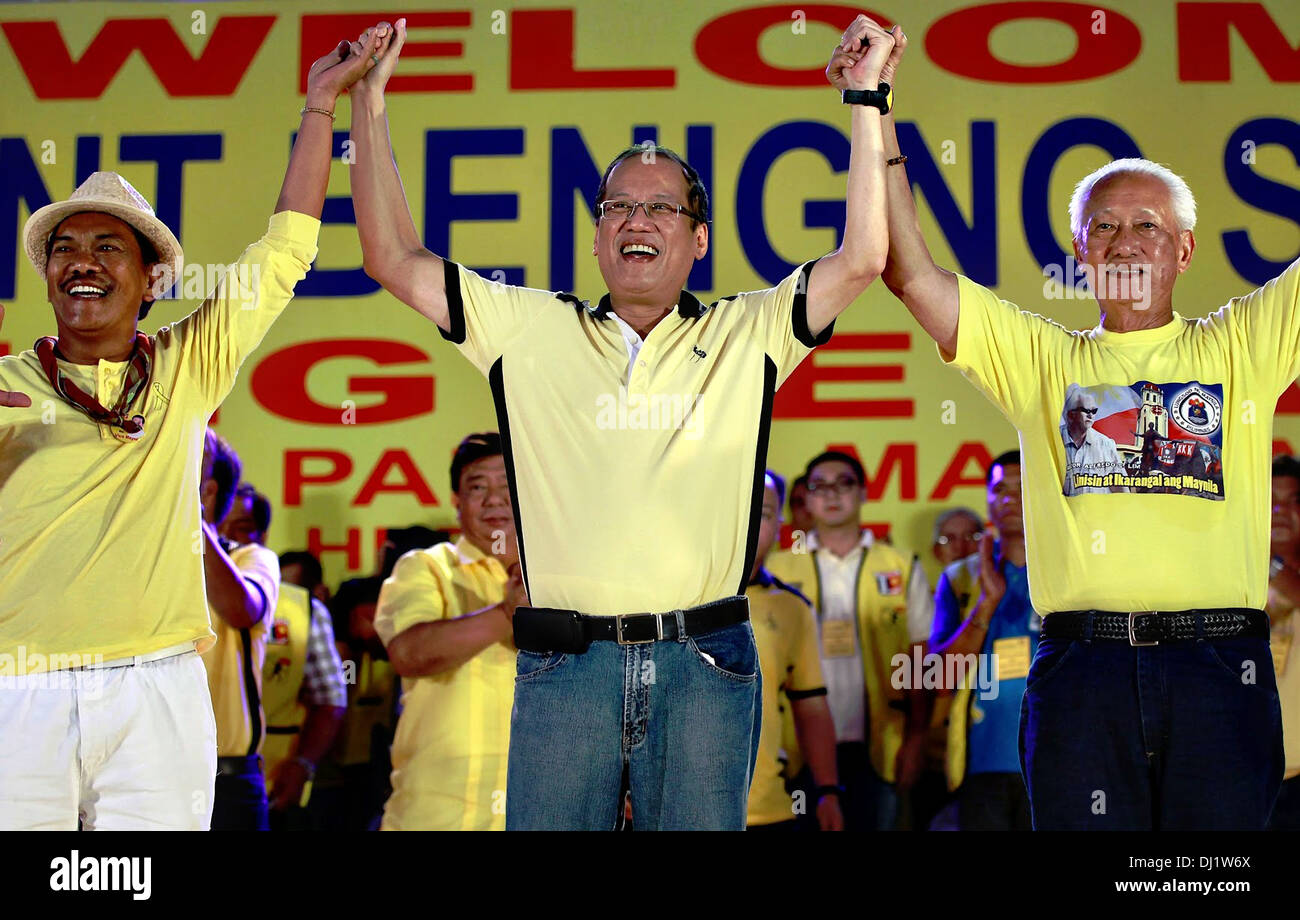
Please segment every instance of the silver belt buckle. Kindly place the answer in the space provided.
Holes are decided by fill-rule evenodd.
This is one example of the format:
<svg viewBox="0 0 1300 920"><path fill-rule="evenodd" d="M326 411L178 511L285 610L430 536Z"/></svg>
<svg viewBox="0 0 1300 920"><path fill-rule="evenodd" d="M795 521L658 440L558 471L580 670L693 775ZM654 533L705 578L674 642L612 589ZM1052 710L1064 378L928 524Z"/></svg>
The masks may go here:
<svg viewBox="0 0 1300 920"><path fill-rule="evenodd" d="M615 615L616 625L616 643L622 645L649 644L663 639L663 627L662 620L659 615L653 614L638 613ZM629 617L654 616L656 631L656 637L640 640L627 640L624 636L624 625Z"/></svg>
<svg viewBox="0 0 1300 920"><path fill-rule="evenodd" d="M1128 632L1130 645L1133 647L1140 647L1155 646L1159 644L1159 640L1139 641L1136 639L1135 630L1136 622L1139 617L1152 616L1158 616L1160 612L1154 611L1137 611L1129 613L1128 620Z"/></svg>

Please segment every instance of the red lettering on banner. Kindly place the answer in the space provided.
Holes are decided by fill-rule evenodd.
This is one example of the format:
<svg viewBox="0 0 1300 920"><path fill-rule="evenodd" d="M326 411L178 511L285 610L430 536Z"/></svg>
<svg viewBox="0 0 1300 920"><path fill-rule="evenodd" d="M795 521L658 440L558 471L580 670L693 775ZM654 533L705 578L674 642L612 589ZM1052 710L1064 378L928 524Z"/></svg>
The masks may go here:
<svg viewBox="0 0 1300 920"><path fill-rule="evenodd" d="M0 342L0 356L7 356L11 354L11 343L7 341L3 342Z"/></svg>
<svg viewBox="0 0 1300 920"><path fill-rule="evenodd" d="M947 500L954 489L963 486L976 486L983 488L985 484L985 477L993 458L986 446L979 442L962 442L929 497L931 501ZM964 475L964 471L971 461L976 461L979 466L978 472L970 476Z"/></svg>
<svg viewBox="0 0 1300 920"><path fill-rule="evenodd" d="M1177 32L1180 80L1184 82L1229 82L1231 78L1231 50L1230 27L1234 27L1272 82L1300 82L1300 46L1293 47L1262 3L1214 2L1177 4Z"/></svg>
<svg viewBox="0 0 1300 920"><path fill-rule="evenodd" d="M379 393L386 398L375 406L347 407L317 403L306 390L308 374L322 361L343 357L363 357L381 366L429 362L429 354L404 342L378 339L336 339L304 342L273 352L257 364L251 377L250 389L257 402L270 412L282 418L317 425L377 424L411 418L431 413L434 408L434 378L430 376L351 376L347 378L348 392L352 394Z"/></svg>
<svg viewBox="0 0 1300 920"><path fill-rule="evenodd" d="M738 10L718 16L701 29L695 40L695 55L703 66L723 78L750 85L787 87L806 86L825 86L825 61L807 68L784 68L771 65L761 57L760 40L765 30L777 25L789 27L793 19L790 5L773 5ZM840 33L863 10L852 6L828 4L799 5L807 21L825 23ZM867 15L888 30L893 24L878 13L866 11Z"/></svg>
<svg viewBox="0 0 1300 920"><path fill-rule="evenodd" d="M410 30L414 28L469 28L472 20L470 10L450 11L328 14L303 16L300 29L299 73L299 93L306 93L308 71L312 64L325 50L335 47L342 37L353 41L366 29L382 21L394 22L403 15L407 19L408 39L400 54L402 62L413 58L462 58L465 52L461 41L436 42L413 42L409 40ZM388 93L435 92L468 92L474 89L473 75L468 73L400 74L395 72L386 87Z"/></svg>
<svg viewBox="0 0 1300 920"><path fill-rule="evenodd" d="M1272 456L1275 457L1282 455L1286 455L1290 456L1294 455L1294 451L1289 440L1282 438L1274 438L1272 449Z"/></svg>
<svg viewBox="0 0 1300 920"><path fill-rule="evenodd" d="M578 69L575 64L575 12L571 9L553 10L511 10L509 84L511 90L599 89L636 88L671 88L675 86L675 70L640 67L623 69ZM634 37L639 33L635 30L606 45L621 59L640 47Z"/></svg>
<svg viewBox="0 0 1300 920"><path fill-rule="evenodd" d="M917 495L917 446L915 442L908 443L891 443L886 446L876 472L867 471L867 493L868 501L879 501L884 497L884 493L895 470L900 473L900 499L906 501L916 500Z"/></svg>
<svg viewBox="0 0 1300 920"><path fill-rule="evenodd" d="M925 39L926 54L939 66L952 73L976 80L1009 84L1046 84L1090 80L1121 70L1134 61L1142 48L1142 36L1136 24L1116 11L1082 3L1060 2L1004 2L967 7L947 14L932 25ZM1024 65L1007 62L994 57L990 48L990 37L993 30L1003 24L1024 19L1045 19L1061 22L1075 31L1078 47L1068 60L1046 65ZM1105 16L1104 29L1099 33L1093 31L1095 16Z"/></svg>
<svg viewBox="0 0 1300 920"><path fill-rule="evenodd" d="M272 16L224 16L219 19L198 59L194 59L168 19L108 19L78 60L73 60L56 21L7 22L0 24L34 92L38 99L98 99L133 52L139 50L167 93L173 97L232 96L260 48L276 18Z"/></svg>
<svg viewBox="0 0 1300 920"><path fill-rule="evenodd" d="M879 418L914 418L914 399L819 400L815 398L815 385L821 382L841 381L868 382L902 382L905 378L903 364L859 364L823 366L818 362L818 356L837 351L910 351L911 334L902 333L840 334L819 348L795 370L776 393L773 405L773 419L849 418L856 419Z"/></svg>
<svg viewBox="0 0 1300 920"><path fill-rule="evenodd" d="M1300 414L1300 388L1293 382L1287 388L1278 400L1275 410L1275 415L1285 415Z"/></svg>
<svg viewBox="0 0 1300 920"><path fill-rule="evenodd" d="M401 449L392 449L384 452L352 502L352 506L366 506L372 503L378 493L400 494L407 493L415 496L421 505L438 506L439 502L412 459L406 451ZM389 472L395 468L403 477L400 482L389 484L384 482Z"/></svg>
<svg viewBox="0 0 1300 920"><path fill-rule="evenodd" d="M361 566L361 530L357 527L347 527L345 543L337 544L328 544L323 541L321 527L309 527L307 537L308 551L320 559L325 552L346 552L346 570L351 571L359 570Z"/></svg>
<svg viewBox="0 0 1300 920"><path fill-rule="evenodd" d="M284 461L284 489L283 504L287 507L299 506L302 502L302 490L304 485L323 485L341 482L351 474L353 467L352 459L346 454L340 451L327 449L307 450L291 450L285 450ZM308 474L304 468L308 460L322 460L330 463L331 467L327 472L316 474Z"/></svg>

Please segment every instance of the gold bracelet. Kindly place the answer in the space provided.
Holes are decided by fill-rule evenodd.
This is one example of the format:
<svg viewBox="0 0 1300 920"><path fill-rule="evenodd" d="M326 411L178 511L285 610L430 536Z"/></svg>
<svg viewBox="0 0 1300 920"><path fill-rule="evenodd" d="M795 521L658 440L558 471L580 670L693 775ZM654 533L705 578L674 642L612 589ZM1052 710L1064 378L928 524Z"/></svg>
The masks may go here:
<svg viewBox="0 0 1300 920"><path fill-rule="evenodd" d="M905 163L908 159L906 155L902 155L886 159L887 166L900 165Z"/></svg>
<svg viewBox="0 0 1300 920"><path fill-rule="evenodd" d="M300 116L312 112L328 116L332 123L335 119L335 113L325 109L316 107L306 106L300 112Z"/></svg>

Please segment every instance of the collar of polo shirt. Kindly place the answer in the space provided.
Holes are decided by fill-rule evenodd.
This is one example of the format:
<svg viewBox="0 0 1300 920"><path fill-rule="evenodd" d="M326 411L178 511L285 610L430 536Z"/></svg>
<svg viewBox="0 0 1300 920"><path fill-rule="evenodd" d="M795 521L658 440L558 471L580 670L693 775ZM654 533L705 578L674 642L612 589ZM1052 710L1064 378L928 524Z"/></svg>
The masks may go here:
<svg viewBox="0 0 1300 920"><path fill-rule="evenodd" d="M683 290L680 294L676 307L678 314L687 319L695 319L704 315L708 309L692 294ZM581 301L571 294L563 297L576 305L580 303L595 319L602 320L607 319L612 312L612 306L610 296L607 292L593 308L588 301Z"/></svg>

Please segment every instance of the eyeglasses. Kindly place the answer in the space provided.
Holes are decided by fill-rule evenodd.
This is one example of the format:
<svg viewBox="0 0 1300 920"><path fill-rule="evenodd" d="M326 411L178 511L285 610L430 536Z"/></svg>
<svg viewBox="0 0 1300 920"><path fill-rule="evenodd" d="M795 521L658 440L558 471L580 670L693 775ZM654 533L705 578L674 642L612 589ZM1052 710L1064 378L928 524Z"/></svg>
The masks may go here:
<svg viewBox="0 0 1300 920"><path fill-rule="evenodd" d="M808 495L827 494L833 493L841 495L845 495L861 486L854 478L842 477L832 482L820 480L809 482L807 489Z"/></svg>
<svg viewBox="0 0 1300 920"><path fill-rule="evenodd" d="M1068 411L1083 413L1090 417L1095 416L1099 411L1099 407L1088 408L1076 407Z"/></svg>
<svg viewBox="0 0 1300 920"><path fill-rule="evenodd" d="M977 531L971 534L953 536L945 535L941 535L935 540L936 544L943 546L966 540L978 542L982 539L984 535L982 531Z"/></svg>
<svg viewBox="0 0 1300 920"><path fill-rule="evenodd" d="M649 219L656 224L668 222L683 214L693 220L702 220L685 206L666 202L649 202L615 199L599 202L598 207L601 219L628 220L640 206Z"/></svg>

